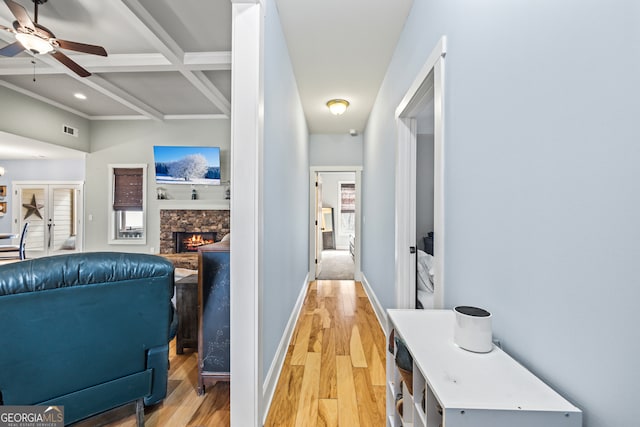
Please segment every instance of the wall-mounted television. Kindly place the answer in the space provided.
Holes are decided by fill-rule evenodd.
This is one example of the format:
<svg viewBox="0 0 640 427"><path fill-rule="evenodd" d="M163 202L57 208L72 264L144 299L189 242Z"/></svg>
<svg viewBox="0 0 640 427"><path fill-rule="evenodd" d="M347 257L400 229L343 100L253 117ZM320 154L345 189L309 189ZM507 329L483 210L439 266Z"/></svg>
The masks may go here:
<svg viewBox="0 0 640 427"><path fill-rule="evenodd" d="M157 184L189 184L220 185L220 147L194 146L154 146L155 175Z"/></svg>

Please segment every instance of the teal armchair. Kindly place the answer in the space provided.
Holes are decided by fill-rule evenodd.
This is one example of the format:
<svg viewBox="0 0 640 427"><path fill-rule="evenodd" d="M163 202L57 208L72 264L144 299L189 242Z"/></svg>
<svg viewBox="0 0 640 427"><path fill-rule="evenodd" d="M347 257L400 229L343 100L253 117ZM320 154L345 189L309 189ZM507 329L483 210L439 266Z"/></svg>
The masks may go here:
<svg viewBox="0 0 640 427"><path fill-rule="evenodd" d="M143 424L142 401L146 406L160 402L166 395L168 372L168 342L175 330L177 322L171 302L173 291L173 265L161 257L142 254L104 252L53 256L0 266L0 405L64 405L65 425L134 401L138 402L138 418Z"/></svg>

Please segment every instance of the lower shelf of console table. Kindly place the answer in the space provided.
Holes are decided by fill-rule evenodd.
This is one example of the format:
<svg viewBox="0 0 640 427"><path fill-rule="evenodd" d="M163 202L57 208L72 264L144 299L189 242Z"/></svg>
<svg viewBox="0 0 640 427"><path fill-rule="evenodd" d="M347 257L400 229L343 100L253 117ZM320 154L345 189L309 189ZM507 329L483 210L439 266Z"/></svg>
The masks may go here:
<svg viewBox="0 0 640 427"><path fill-rule="evenodd" d="M411 380L402 377L392 354L387 354L387 427L394 427L552 427L581 427L583 413L503 351L496 347L489 353L482 354L469 352L456 346L453 341L455 314L450 310L388 310L390 328L405 344L413 359L413 371ZM398 396L402 396L401 411L398 404ZM412 381L412 393L407 386L408 381Z"/></svg>

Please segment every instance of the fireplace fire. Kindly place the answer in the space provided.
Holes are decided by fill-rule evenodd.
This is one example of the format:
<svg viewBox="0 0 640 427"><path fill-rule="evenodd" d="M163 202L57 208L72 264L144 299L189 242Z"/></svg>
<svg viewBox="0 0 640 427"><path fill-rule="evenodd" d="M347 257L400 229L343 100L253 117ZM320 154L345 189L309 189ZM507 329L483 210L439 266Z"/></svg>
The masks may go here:
<svg viewBox="0 0 640 427"><path fill-rule="evenodd" d="M198 247L209 244L214 243L217 232L174 232L175 249L175 253L193 252L197 252Z"/></svg>

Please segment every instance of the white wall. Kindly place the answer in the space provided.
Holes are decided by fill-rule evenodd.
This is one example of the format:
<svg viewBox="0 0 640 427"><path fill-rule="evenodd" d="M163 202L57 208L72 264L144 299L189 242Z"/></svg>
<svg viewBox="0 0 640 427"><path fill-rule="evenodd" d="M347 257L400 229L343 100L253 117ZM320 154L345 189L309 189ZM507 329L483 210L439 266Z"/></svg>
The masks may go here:
<svg viewBox="0 0 640 427"><path fill-rule="evenodd" d="M533 2L489 1L415 0L366 129L364 155L363 271L384 307L393 306L393 165L395 137L394 110L440 37L447 35L445 122L446 305L469 304L488 308L493 314L495 335L501 339L507 351L585 411L585 427L630 426L636 424L637 385L640 381L637 358L640 342L634 335L638 323L636 305L640 298L637 263L640 256L640 148L637 122L639 90L640 3L627 1L541 1Z"/></svg>
<svg viewBox="0 0 640 427"><path fill-rule="evenodd" d="M174 120L162 122L144 121L102 121L92 123L91 152L87 157L87 169L85 191L86 251L98 251L159 252L159 211L167 206L166 201L156 199L156 190L153 151L153 145L218 146L221 150L221 180L227 180L229 176L230 125L228 120ZM147 245L108 245L107 241L110 199L108 177L108 164L144 163L148 164L147 189ZM186 185L162 185L175 201L185 201L182 208L188 209L191 203L191 187ZM218 202L224 200L224 187L225 186L197 186L200 202L206 200ZM171 208L175 210L175 202ZM90 214L93 219L88 221Z"/></svg>
<svg viewBox="0 0 640 427"><path fill-rule="evenodd" d="M9 133L82 151L89 152L90 128L91 124L89 120L26 96L0 85L0 97L3 107L0 116L0 130ZM62 133L63 125L68 125L78 129L77 137Z"/></svg>
<svg viewBox="0 0 640 427"><path fill-rule="evenodd" d="M266 0L264 59L264 132L263 221L262 272L263 302L262 316L263 374L267 374L308 271L308 264L309 144L307 127L299 96L296 82L274 0Z"/></svg>
<svg viewBox="0 0 640 427"><path fill-rule="evenodd" d="M332 207L334 214L334 232L336 247L336 249L345 250L349 249L349 234L341 234L339 228L339 193L338 188L339 182L351 182L355 183L355 173L337 173L327 172L325 173L320 173L322 181L322 190L323 208Z"/></svg>
<svg viewBox="0 0 640 427"><path fill-rule="evenodd" d="M423 237L434 230L434 138L433 134L418 134L417 139L416 201L416 241L419 249L425 249L423 245Z"/></svg>
<svg viewBox="0 0 640 427"><path fill-rule="evenodd" d="M354 136L347 134L311 134L309 146L309 160L311 166L358 166L362 165L363 159L363 138L361 134Z"/></svg>

